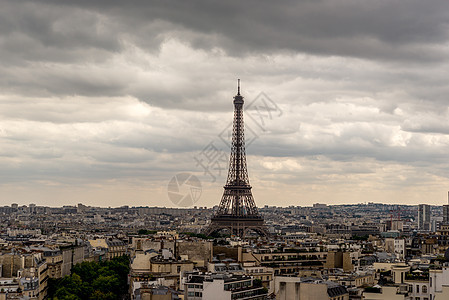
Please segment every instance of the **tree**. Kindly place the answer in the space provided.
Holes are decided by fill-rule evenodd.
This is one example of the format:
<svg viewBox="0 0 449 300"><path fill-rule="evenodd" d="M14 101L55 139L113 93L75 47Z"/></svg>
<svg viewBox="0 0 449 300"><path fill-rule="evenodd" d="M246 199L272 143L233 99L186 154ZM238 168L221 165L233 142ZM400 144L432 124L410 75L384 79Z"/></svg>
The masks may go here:
<svg viewBox="0 0 449 300"><path fill-rule="evenodd" d="M140 229L138 231L138 235L144 235L155 234L157 231L152 230Z"/></svg>
<svg viewBox="0 0 449 300"><path fill-rule="evenodd" d="M112 260L99 263L95 262L85 262L75 265L72 269L72 275L66 276L62 279L49 281L49 298L55 300L76 300L80 299L111 300L119 300L123 294L127 293L128 287L127 282L127 278L129 271L129 256L115 257Z"/></svg>
<svg viewBox="0 0 449 300"><path fill-rule="evenodd" d="M100 275L99 277L92 282L92 286L95 291L100 291L104 293L106 293L109 291L113 292L115 294L120 294L120 282L117 276L115 275L106 276Z"/></svg>

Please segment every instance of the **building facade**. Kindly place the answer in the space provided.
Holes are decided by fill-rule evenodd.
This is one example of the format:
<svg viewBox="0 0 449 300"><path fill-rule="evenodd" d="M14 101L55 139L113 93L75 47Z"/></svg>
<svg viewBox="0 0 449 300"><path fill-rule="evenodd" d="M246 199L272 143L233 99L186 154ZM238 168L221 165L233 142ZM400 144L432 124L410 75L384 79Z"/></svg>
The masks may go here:
<svg viewBox="0 0 449 300"><path fill-rule="evenodd" d="M429 231L431 226L431 220L430 205L424 204L419 204L418 207L418 229L420 230L424 230Z"/></svg>

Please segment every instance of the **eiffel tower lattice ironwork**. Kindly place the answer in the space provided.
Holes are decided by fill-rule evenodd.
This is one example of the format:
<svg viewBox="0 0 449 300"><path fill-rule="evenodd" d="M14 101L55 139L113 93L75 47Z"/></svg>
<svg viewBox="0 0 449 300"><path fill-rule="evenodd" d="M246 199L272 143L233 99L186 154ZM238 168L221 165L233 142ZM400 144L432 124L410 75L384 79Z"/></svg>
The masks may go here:
<svg viewBox="0 0 449 300"><path fill-rule="evenodd" d="M243 108L244 100L240 93L240 80L238 80L238 92L234 99L234 116L232 136L232 142L230 158L228 175L222 198L218 209L211 219L210 225L206 228L205 233L208 235L221 230L226 229L232 234L241 237L245 237L249 231L254 231L260 235L265 236L269 235L267 228L262 217L260 216L251 191L247 169L245 147Z"/></svg>

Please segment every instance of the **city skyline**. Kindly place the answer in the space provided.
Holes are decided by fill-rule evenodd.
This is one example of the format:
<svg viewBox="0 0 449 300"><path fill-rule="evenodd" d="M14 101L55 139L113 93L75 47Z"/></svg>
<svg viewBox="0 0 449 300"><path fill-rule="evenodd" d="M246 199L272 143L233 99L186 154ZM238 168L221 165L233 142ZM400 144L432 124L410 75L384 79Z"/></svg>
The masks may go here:
<svg viewBox="0 0 449 300"><path fill-rule="evenodd" d="M237 78L241 78L247 125L247 160L251 186L257 206L309 206L314 203L341 204L373 202L397 204L446 204L449 185L449 112L446 97L449 86L447 80L449 37L448 33L449 15L446 1L397 1L370 3L319 1L291 2L280 4L267 1L253 2L164 2L78 1L74 4L55 1L5 1L0 12L0 67L1 71L0 116L0 206L12 203L54 206L83 204L93 206L176 206L167 196L167 184L179 173L193 174L201 181L202 193L195 205L211 207L219 204L226 178L230 149L227 140L233 113L232 99L235 94ZM219 160L206 171L200 162L206 152Z"/></svg>

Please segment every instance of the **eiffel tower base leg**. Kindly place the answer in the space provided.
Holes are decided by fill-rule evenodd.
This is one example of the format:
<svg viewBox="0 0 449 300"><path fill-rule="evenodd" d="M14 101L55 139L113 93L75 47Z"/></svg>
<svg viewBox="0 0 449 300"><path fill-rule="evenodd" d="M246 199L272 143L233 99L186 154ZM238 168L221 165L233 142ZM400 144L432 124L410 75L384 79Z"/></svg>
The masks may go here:
<svg viewBox="0 0 449 300"><path fill-rule="evenodd" d="M267 228L262 218L260 217L253 217L217 216L212 218L209 226L205 229L204 234L209 235L220 231L226 229L233 235L238 236L242 238L246 237L250 231L254 231L261 236L268 237L269 233Z"/></svg>

